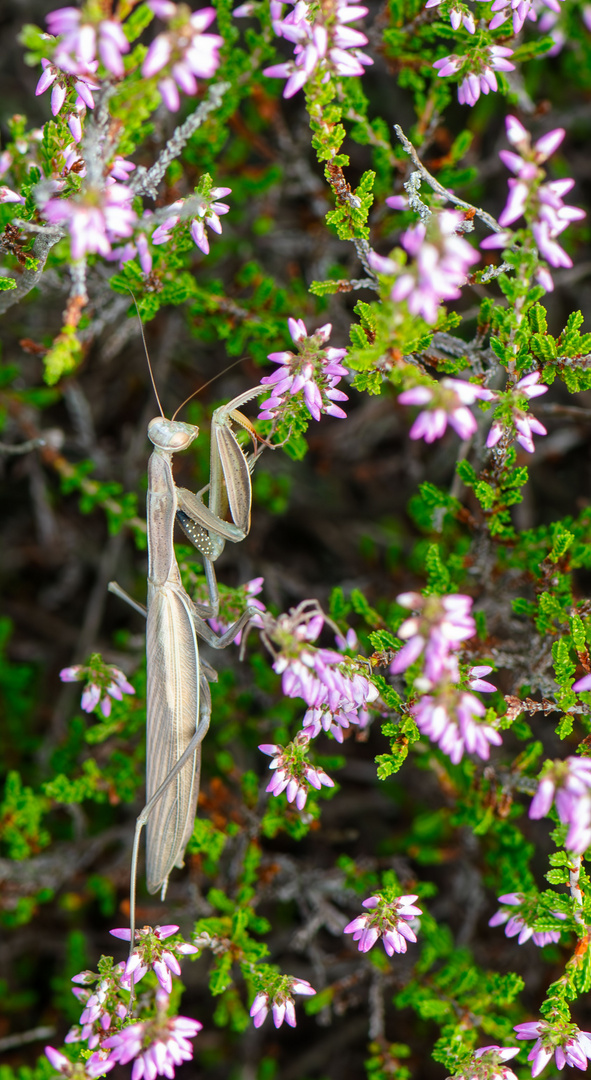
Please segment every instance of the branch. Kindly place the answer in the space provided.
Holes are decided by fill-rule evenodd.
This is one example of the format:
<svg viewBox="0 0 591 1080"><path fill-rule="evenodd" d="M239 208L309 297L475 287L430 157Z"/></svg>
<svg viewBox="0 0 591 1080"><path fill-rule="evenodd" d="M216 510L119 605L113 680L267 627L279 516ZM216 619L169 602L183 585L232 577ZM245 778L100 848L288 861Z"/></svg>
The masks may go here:
<svg viewBox="0 0 591 1080"><path fill-rule="evenodd" d="M0 1038L0 1052L3 1052L38 1041L45 1041L53 1037L57 1029L53 1026L41 1026L29 1030Z"/></svg>
<svg viewBox="0 0 591 1080"><path fill-rule="evenodd" d="M46 445L46 440L41 437L36 437L21 443L11 444L0 442L0 454L19 455L27 453L32 450Z"/></svg>
<svg viewBox="0 0 591 1080"><path fill-rule="evenodd" d="M473 212L478 217L494 232L500 233L503 229L493 217L485 211L472 205L457 197L437 181L430 173L419 159L417 152L398 124L394 126L396 133L405 151L409 156L422 176L435 192L462 209Z"/></svg>
<svg viewBox="0 0 591 1080"><path fill-rule="evenodd" d="M178 127L155 163L149 170L139 165L127 184L137 194L144 194L156 199L158 185L162 179L169 164L178 157L184 147L194 132L202 125L212 112L216 111L221 105L223 96L230 87L228 82L210 85L208 95L182 125Z"/></svg>
<svg viewBox="0 0 591 1080"><path fill-rule="evenodd" d="M0 315L20 300L36 286L42 275L50 249L66 234L61 227L44 227L34 226L30 223L16 220L15 224L28 231L37 233L30 256L37 260L37 267L25 269L15 289L0 293Z"/></svg>

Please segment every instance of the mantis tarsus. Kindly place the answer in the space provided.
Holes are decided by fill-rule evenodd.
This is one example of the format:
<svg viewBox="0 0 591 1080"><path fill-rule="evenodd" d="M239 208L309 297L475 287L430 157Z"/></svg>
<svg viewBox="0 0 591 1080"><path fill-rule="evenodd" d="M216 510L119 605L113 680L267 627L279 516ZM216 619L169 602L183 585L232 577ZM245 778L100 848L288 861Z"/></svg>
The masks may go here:
<svg viewBox="0 0 591 1080"><path fill-rule="evenodd" d="M258 385L215 411L212 420L210 484L197 494L175 486L172 470L172 454L187 449L198 435L198 427L161 416L150 421L147 434L154 447L148 467L147 527L149 561L147 607L137 603L113 581L108 588L147 616L147 803L136 821L131 872L130 918L133 948L135 915L135 885L139 844L142 828L147 823L146 875L149 893L160 889L164 898L169 874L174 866L182 866L184 851L193 829L199 786L201 743L209 727L211 704L209 685L217 676L211 667L199 659L198 636L217 650L228 646L256 610L248 608L232 627L219 637L204 620L218 615L219 599L213 562L220 556L226 541L237 542L245 538L250 528L251 494L250 474L258 452L246 457L231 427L233 420L255 435L251 423L237 408L267 389ZM173 537L175 518L203 556L209 603L195 603L184 589L174 551ZM201 496L209 491L207 507ZM228 507L232 521L223 519Z"/></svg>

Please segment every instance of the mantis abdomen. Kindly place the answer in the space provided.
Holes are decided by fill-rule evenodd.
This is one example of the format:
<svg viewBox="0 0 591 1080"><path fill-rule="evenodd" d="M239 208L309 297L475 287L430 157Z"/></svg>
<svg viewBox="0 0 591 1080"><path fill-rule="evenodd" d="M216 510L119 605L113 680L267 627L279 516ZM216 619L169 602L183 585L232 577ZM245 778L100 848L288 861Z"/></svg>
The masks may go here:
<svg viewBox="0 0 591 1080"><path fill-rule="evenodd" d="M147 641L147 802L164 782L195 735L200 716L200 676L198 643L191 601L182 586L173 546L173 533L177 502L170 455L158 447L151 456L148 473L148 543L149 555ZM147 888L152 893L165 886L172 866L182 865L184 850L194 822L199 784L200 745L154 806L147 824Z"/></svg>

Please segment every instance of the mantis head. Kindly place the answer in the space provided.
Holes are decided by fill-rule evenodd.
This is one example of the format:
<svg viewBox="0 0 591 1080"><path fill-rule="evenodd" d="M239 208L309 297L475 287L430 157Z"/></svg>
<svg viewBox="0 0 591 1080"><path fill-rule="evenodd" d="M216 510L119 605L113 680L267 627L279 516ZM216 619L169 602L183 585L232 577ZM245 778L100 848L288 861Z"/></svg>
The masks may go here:
<svg viewBox="0 0 591 1080"><path fill-rule="evenodd" d="M148 424L148 437L157 449L170 453L185 450L198 435L200 430L196 426L176 421L171 421L161 417L156 417Z"/></svg>

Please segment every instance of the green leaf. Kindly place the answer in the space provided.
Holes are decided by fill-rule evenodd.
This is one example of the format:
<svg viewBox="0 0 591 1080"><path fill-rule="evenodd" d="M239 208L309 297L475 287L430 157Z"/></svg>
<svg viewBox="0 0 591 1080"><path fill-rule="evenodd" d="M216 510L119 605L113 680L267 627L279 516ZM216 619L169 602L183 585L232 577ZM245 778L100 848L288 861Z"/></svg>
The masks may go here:
<svg viewBox="0 0 591 1080"><path fill-rule="evenodd" d="M575 538L574 534L564 528L559 524L557 532L555 536L553 546L549 556L552 562L558 562L566 552L573 542Z"/></svg>

